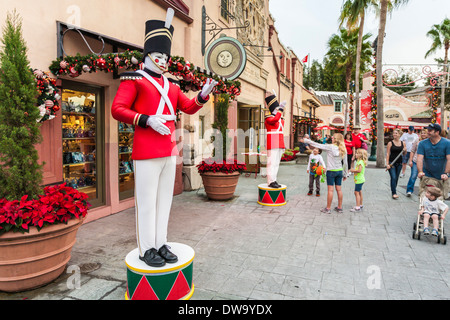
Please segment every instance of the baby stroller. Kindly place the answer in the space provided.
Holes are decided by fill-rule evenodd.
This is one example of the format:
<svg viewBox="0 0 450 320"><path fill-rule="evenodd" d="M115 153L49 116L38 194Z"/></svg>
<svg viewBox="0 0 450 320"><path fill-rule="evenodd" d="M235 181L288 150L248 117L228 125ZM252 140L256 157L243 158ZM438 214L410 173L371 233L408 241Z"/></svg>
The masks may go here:
<svg viewBox="0 0 450 320"><path fill-rule="evenodd" d="M423 223L423 215L419 214L418 214L416 223L414 221L412 238L415 239L420 240L422 235L423 235L423 228L424 230ZM447 238L444 233L444 227L443 223L444 221L443 219L439 219L439 226L437 239L437 243L441 243L445 246L447 242ZM431 216L429 219L429 225L431 226L433 223Z"/></svg>
<svg viewBox="0 0 450 320"><path fill-rule="evenodd" d="M412 238L415 239L420 240L424 230L424 223L423 225L424 219L423 214L418 214L417 216L417 220L413 225L413 230ZM437 243L441 243L445 246L447 242L447 238L444 233L444 220L439 218L439 226L438 230ZM424 193L420 193L419 199L419 208L423 207L422 206L422 194ZM433 222L431 217L429 217L429 226L433 226Z"/></svg>

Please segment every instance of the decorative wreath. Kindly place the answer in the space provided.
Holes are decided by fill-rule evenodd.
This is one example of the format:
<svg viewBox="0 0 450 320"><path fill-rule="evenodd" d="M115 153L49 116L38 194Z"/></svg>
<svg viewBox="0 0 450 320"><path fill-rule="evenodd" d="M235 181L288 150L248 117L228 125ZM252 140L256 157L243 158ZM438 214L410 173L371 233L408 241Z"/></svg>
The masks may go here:
<svg viewBox="0 0 450 320"><path fill-rule="evenodd" d="M59 94L59 90L56 86L56 79L51 78L48 73L42 71L37 69L32 70L35 77L39 94L37 104L38 109L39 107L41 118L37 121L41 123L47 120L50 120L56 117L56 113L60 108L59 104L59 100L61 97Z"/></svg>

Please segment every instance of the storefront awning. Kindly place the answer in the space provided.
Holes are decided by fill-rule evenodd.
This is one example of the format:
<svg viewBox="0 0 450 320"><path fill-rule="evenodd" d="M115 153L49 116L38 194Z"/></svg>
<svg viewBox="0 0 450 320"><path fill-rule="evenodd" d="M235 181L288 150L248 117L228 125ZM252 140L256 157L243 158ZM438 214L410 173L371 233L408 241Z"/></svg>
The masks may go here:
<svg viewBox="0 0 450 320"><path fill-rule="evenodd" d="M431 123L422 123L410 121L385 121L384 123L384 127L387 128L393 129L397 128L404 129L408 129L410 125L411 126L414 126L415 129L421 129L426 127Z"/></svg>

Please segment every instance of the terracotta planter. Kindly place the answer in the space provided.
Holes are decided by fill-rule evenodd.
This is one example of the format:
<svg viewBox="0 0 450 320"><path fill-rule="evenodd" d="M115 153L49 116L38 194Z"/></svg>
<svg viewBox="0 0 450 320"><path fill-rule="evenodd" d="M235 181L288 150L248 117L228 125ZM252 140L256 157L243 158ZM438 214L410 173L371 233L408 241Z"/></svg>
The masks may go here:
<svg viewBox="0 0 450 320"><path fill-rule="evenodd" d="M72 219L66 224L57 224L45 227L39 231L34 227L30 228L30 232L25 234L8 232L0 236L0 291L13 292L17 292L31 289L39 287L49 283L58 277L64 270L71 256L71 250L76 241L76 234L83 221L80 219Z"/></svg>
<svg viewBox="0 0 450 320"><path fill-rule="evenodd" d="M205 172L201 174L205 191L209 199L214 200L227 200L232 198L234 194L239 178L240 174L239 172L229 173L229 174L218 172Z"/></svg>

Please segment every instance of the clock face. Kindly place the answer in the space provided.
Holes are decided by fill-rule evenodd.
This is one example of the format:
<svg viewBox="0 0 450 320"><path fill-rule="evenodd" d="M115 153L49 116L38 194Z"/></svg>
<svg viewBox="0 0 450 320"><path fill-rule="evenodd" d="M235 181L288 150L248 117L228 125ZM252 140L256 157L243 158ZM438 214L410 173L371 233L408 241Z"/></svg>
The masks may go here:
<svg viewBox="0 0 450 320"><path fill-rule="evenodd" d="M240 76L244 69L246 64L246 53L244 48L239 41L230 37L221 37L212 43L207 50L205 57L205 66L208 71L225 78L229 80L233 80Z"/></svg>
<svg viewBox="0 0 450 320"><path fill-rule="evenodd" d="M220 67L225 68L229 67L232 63L233 61L233 57L231 53L227 50L224 50L218 54L217 57L217 62Z"/></svg>

